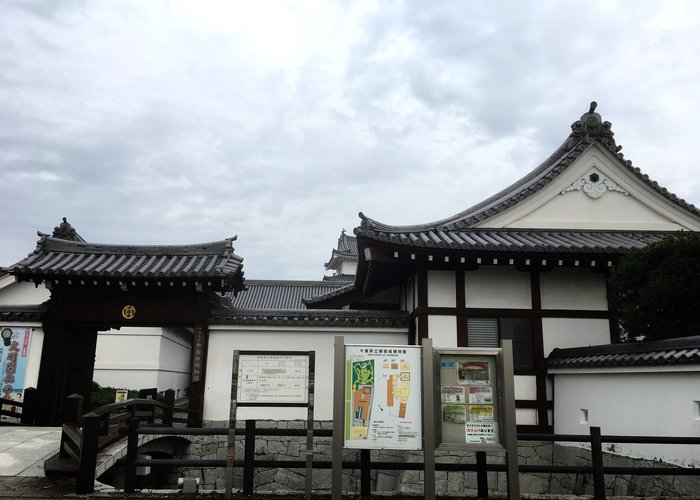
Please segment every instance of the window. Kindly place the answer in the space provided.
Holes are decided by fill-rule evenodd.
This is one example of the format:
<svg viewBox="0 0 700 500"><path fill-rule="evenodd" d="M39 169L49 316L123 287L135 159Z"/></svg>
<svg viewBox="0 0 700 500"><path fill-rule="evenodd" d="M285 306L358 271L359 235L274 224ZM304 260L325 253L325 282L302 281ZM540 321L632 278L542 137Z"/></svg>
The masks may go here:
<svg viewBox="0 0 700 500"><path fill-rule="evenodd" d="M477 318L469 317L467 321L467 346L472 347L499 347L502 339L512 340L513 344L514 369L516 373L532 373L534 369L534 359L532 335L532 320L528 318L509 317L505 318Z"/></svg>

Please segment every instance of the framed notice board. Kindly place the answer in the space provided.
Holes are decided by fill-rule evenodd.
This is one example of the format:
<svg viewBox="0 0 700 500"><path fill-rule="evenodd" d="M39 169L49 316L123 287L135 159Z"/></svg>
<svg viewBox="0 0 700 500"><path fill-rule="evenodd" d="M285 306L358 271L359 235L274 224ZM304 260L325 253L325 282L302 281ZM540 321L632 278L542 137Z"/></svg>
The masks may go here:
<svg viewBox="0 0 700 500"><path fill-rule="evenodd" d="M435 410L436 434L437 450L474 450L495 451L504 449L504 415L501 378L502 370L502 360L501 349L469 348L435 349L435 393L437 402Z"/></svg>

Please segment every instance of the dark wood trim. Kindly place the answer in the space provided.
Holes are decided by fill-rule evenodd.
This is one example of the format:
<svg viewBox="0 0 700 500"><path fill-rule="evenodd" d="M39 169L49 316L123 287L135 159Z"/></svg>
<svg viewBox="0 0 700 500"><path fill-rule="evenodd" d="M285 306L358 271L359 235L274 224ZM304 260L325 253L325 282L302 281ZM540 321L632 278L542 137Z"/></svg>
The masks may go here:
<svg viewBox="0 0 700 500"><path fill-rule="evenodd" d="M540 272L536 271L530 272L531 290L531 294L533 318L532 324L533 344L533 353L535 357L536 381L536 394L538 406L537 411L538 425L543 432L548 423L546 385L546 364L544 356L544 349L542 319L541 288Z"/></svg>
<svg viewBox="0 0 700 500"><path fill-rule="evenodd" d="M532 317L553 318L576 319L609 319L610 315L609 311L597 310L543 309L537 311L530 309L482 308L436 307L416 308L416 310L419 314L461 316L459 315L489 317Z"/></svg>
<svg viewBox="0 0 700 500"><path fill-rule="evenodd" d="M428 325L428 318L427 314L428 296L427 270L421 269L416 274L416 280L418 304L416 310L418 325L418 344L424 338L429 338Z"/></svg>
<svg viewBox="0 0 700 500"><path fill-rule="evenodd" d="M515 399L515 407L522 409L538 409L544 406L542 404L539 400L525 400ZM553 409L553 401L548 399L545 403L544 408L549 409Z"/></svg>
<svg viewBox="0 0 700 500"><path fill-rule="evenodd" d="M457 324L457 346L467 346L468 340L467 329L466 302L465 279L465 271L461 270L455 270L455 291L457 316L456 320Z"/></svg>

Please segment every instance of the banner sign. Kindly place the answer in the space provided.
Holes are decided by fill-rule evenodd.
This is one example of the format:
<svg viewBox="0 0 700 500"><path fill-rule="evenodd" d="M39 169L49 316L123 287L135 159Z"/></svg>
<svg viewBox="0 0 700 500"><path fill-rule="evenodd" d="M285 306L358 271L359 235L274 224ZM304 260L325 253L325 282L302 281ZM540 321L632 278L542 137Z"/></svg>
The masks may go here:
<svg viewBox="0 0 700 500"><path fill-rule="evenodd" d="M2 378L2 398L17 401L23 401L24 386L31 339L32 328L26 327L2 327L1 331L0 354L0 375ZM6 409L10 409L8 405L3 405Z"/></svg>
<svg viewBox="0 0 700 500"><path fill-rule="evenodd" d="M421 347L412 346L345 345L345 407L344 446L348 448L371 449L422 450L421 414Z"/></svg>

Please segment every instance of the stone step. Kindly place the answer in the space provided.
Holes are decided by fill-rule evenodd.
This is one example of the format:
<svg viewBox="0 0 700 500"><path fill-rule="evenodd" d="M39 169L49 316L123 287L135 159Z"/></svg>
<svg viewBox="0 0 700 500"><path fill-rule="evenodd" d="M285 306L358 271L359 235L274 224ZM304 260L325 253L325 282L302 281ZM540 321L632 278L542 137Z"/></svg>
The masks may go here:
<svg viewBox="0 0 700 500"><path fill-rule="evenodd" d="M58 453L55 454L44 462L45 475L48 477L52 476L54 477L58 476L69 477L77 477L78 467L78 462L71 458L60 458Z"/></svg>

